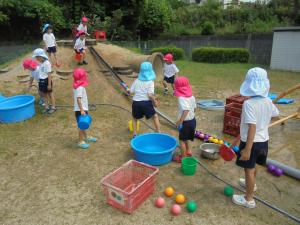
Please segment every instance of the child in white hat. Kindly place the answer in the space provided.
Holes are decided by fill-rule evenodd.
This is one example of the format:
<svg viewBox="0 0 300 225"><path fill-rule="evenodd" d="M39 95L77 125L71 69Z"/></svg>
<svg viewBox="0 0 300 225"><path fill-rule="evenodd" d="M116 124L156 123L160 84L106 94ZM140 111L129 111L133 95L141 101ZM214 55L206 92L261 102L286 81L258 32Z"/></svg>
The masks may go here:
<svg viewBox="0 0 300 225"><path fill-rule="evenodd" d="M241 116L240 133L241 138L239 147L240 151L238 152L236 164L244 169L245 173L245 179L240 178L239 184L246 188L246 195L233 195L232 200L235 204L250 208L255 208L255 202L253 197L255 189L257 188L255 183L257 171L255 167L256 164L265 165L268 153L268 142L269 138L268 127L273 117L279 116L279 111L268 97L268 93L270 88L270 85L266 70L257 67L251 69L247 72L245 80L241 86L240 91L241 95L251 97L243 103L243 107Z"/></svg>
<svg viewBox="0 0 300 225"><path fill-rule="evenodd" d="M57 55L57 45L55 37L53 33L53 29L51 25L49 24L45 24L43 28L43 40L45 44L45 50L46 50L48 54L50 59L51 59L51 55L53 55L55 61L55 65L58 67L60 67L59 60L58 62Z"/></svg>

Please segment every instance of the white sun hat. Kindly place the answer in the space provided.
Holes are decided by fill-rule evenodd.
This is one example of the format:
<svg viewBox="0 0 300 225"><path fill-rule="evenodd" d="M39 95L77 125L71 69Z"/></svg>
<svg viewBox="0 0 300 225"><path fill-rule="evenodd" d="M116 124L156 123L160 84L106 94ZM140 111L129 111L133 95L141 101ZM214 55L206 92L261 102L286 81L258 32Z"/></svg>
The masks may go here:
<svg viewBox="0 0 300 225"><path fill-rule="evenodd" d="M270 83L267 75L267 71L261 68L257 67L251 69L247 72L245 80L242 84L240 88L240 92L242 96L251 96L249 97L258 96L267 97L269 92L270 87Z"/></svg>
<svg viewBox="0 0 300 225"><path fill-rule="evenodd" d="M33 55L32 58L36 58L38 56L42 57L48 60L48 56L47 56L45 51L43 50L45 49L39 48L38 48L33 51Z"/></svg>

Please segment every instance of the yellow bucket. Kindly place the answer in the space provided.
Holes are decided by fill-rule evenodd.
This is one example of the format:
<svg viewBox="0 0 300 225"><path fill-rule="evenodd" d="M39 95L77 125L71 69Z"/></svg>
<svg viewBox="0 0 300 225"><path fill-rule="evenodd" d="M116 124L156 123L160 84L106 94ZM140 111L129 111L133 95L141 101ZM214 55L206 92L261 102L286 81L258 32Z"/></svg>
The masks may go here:
<svg viewBox="0 0 300 225"><path fill-rule="evenodd" d="M128 120L128 125L130 132L133 132L133 122L131 119L129 122ZM139 132L140 126L140 121L137 121L137 132Z"/></svg>

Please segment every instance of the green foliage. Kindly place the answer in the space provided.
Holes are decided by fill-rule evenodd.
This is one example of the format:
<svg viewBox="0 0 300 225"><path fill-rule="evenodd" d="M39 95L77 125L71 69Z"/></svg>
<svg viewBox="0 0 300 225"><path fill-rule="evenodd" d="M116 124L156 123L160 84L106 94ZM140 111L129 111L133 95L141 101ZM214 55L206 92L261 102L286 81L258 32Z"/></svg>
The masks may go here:
<svg viewBox="0 0 300 225"><path fill-rule="evenodd" d="M176 46L171 45L169 46L165 46L151 49L151 54L155 52L160 52L165 55L165 54L170 53L173 55L174 59L174 60L178 60L183 58L184 56L184 50L181 48L176 47Z"/></svg>
<svg viewBox="0 0 300 225"><path fill-rule="evenodd" d="M207 47L203 47L201 48L197 48L193 49L192 54L192 60L197 62L218 63L226 63L235 62L246 63L249 61L249 57L250 55L248 49L238 48L219 48Z"/></svg>
<svg viewBox="0 0 300 225"><path fill-rule="evenodd" d="M213 23L209 21L206 21L202 26L202 33L200 34L205 35L211 35L215 34L215 27Z"/></svg>

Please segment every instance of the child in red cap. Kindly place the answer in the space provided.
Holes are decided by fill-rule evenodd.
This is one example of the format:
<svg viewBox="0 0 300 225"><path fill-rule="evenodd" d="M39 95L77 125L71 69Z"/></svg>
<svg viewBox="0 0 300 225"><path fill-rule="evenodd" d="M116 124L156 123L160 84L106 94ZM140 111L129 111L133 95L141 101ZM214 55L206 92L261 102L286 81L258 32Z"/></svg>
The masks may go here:
<svg viewBox="0 0 300 225"><path fill-rule="evenodd" d="M87 73L84 69L80 68L78 68L74 70L73 75L73 80L74 78L73 84L74 104L74 110L77 123L78 121L80 116L83 115L87 115L88 113L88 100L86 90L85 88L88 84ZM79 130L79 141L77 146L80 148L85 149L89 148L90 145L86 142L96 142L97 138L89 136L87 134L86 130Z"/></svg>
<svg viewBox="0 0 300 225"><path fill-rule="evenodd" d="M176 78L178 75L179 70L173 62L173 55L169 53L165 55L164 58L165 63L163 68L164 78L162 84L163 82L164 90L164 94L167 94L168 92L168 88L167 84L170 83L174 91L174 82Z"/></svg>
<svg viewBox="0 0 300 225"><path fill-rule="evenodd" d="M79 60L78 65L85 65L89 64L85 61L86 48L85 41L85 35L86 35L85 31L82 30L78 32L76 36L76 39L74 47L75 53L80 55L80 62Z"/></svg>
<svg viewBox="0 0 300 225"><path fill-rule="evenodd" d="M77 32L82 31L84 31L88 36L91 34L88 34L87 26L88 20L88 18L86 17L82 17L81 22L77 28Z"/></svg>

